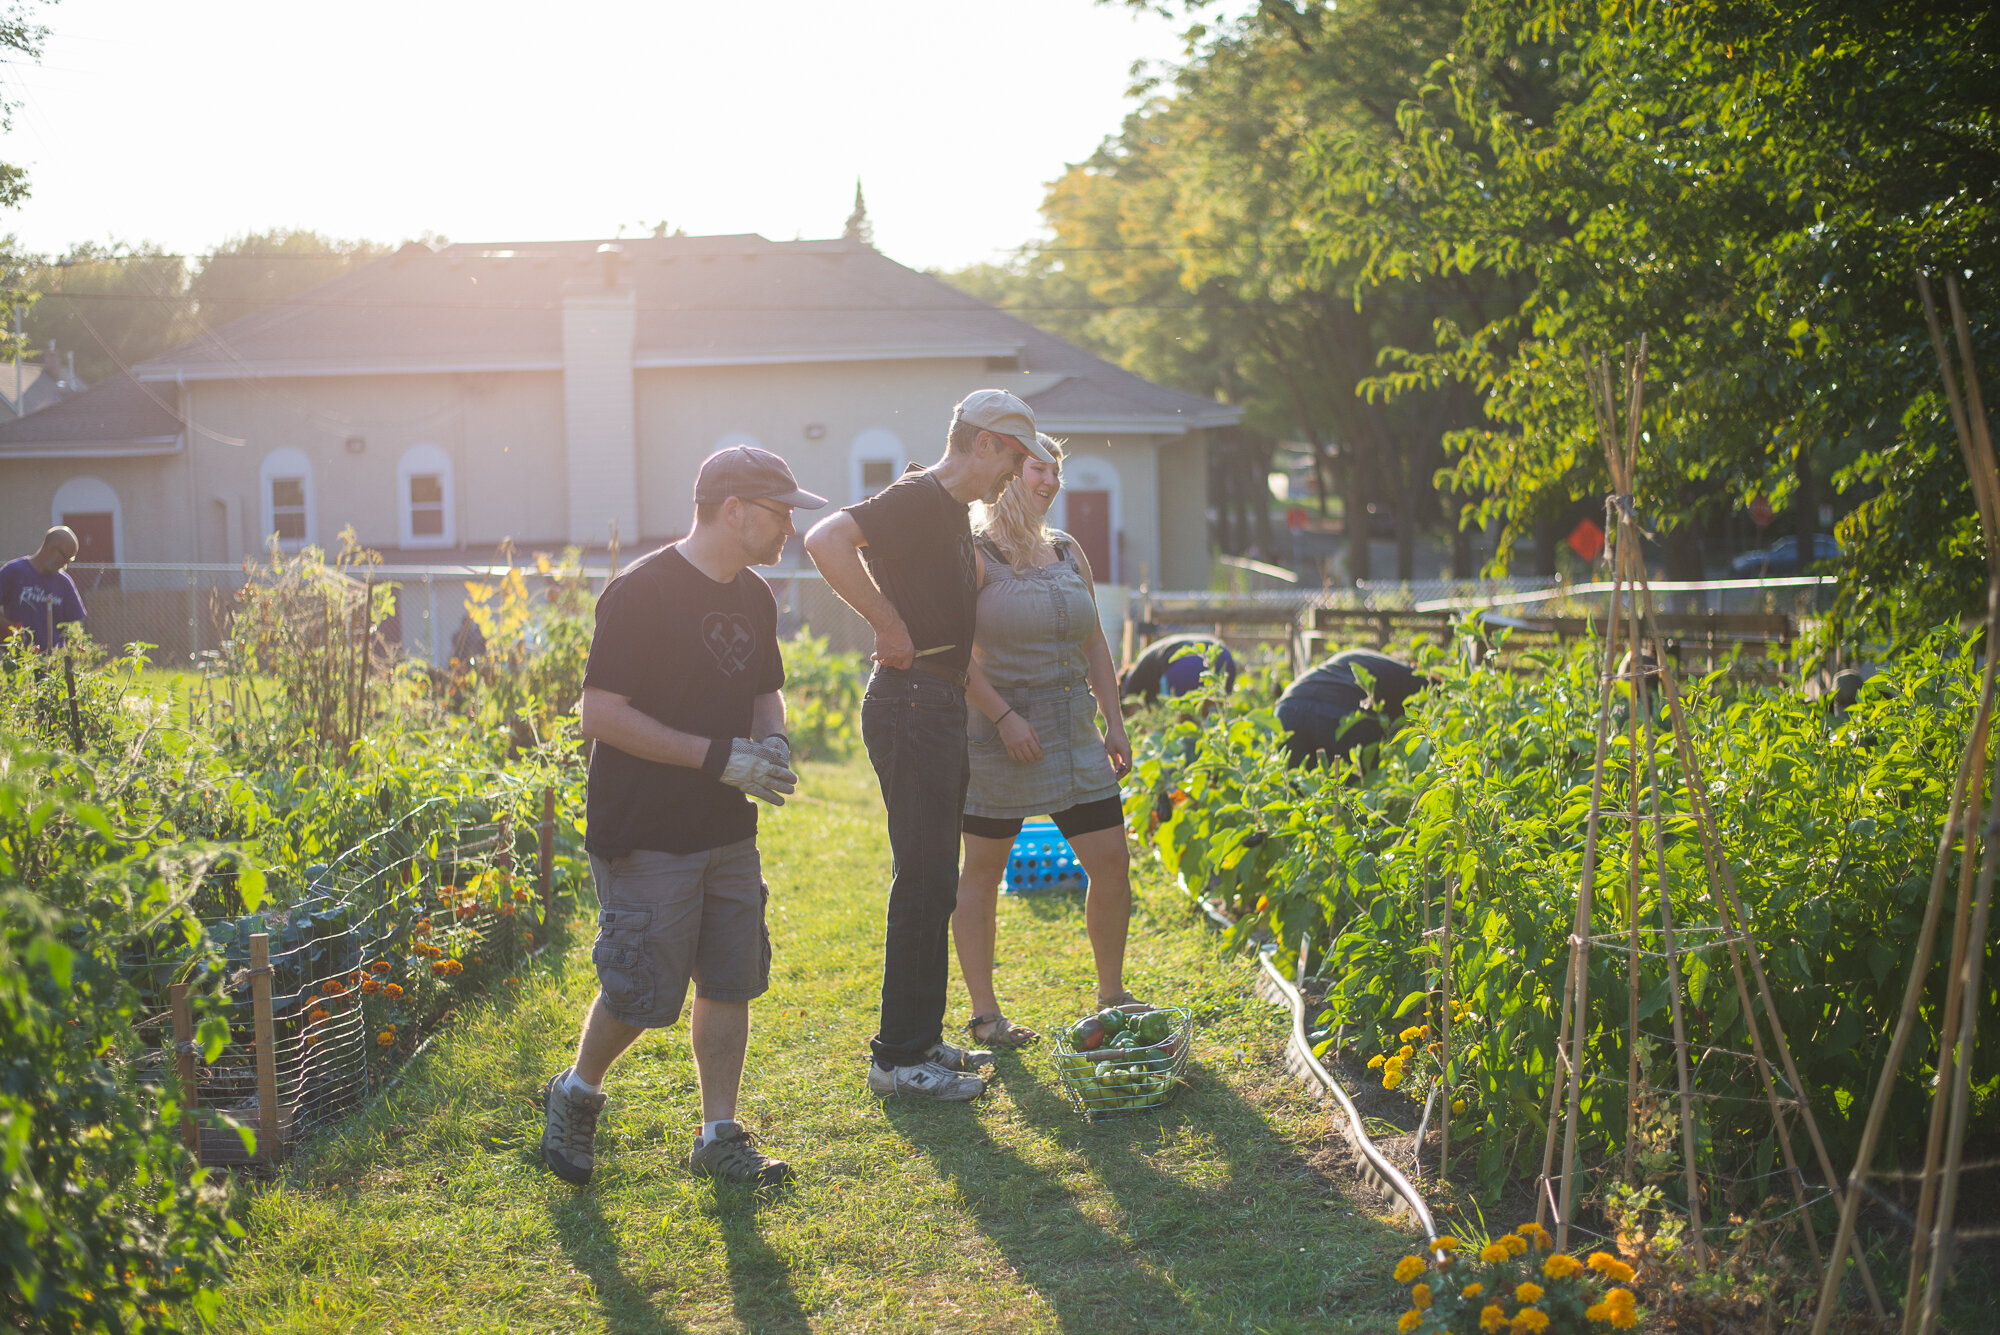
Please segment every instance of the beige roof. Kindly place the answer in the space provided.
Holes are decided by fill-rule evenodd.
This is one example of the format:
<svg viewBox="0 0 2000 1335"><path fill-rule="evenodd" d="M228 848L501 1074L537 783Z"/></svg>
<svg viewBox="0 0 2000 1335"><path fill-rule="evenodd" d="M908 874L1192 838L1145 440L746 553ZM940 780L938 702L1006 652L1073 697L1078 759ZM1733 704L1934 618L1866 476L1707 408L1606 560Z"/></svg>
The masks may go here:
<svg viewBox="0 0 2000 1335"><path fill-rule="evenodd" d="M561 369L561 311L565 295L605 290L608 281L633 292L638 310L635 363L639 368L960 357L1010 359L1020 383L998 368L991 381L1024 394L1045 430L1175 432L1236 422L1238 408L1147 381L867 247L846 241L771 242L755 235L428 247L418 242L280 304L222 327L135 369L142 380Z"/></svg>

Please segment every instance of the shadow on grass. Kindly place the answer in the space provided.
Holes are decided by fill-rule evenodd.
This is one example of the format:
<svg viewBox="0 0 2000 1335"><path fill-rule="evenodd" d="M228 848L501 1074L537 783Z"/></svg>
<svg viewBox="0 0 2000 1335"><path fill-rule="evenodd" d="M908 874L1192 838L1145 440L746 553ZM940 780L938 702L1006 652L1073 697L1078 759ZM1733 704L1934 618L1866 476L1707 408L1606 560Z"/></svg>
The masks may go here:
<svg viewBox="0 0 2000 1335"><path fill-rule="evenodd" d="M765 1199L742 1187L717 1186L709 1211L724 1239L728 1277L735 1315L745 1328L760 1335L806 1335L812 1326L790 1283L788 1262L765 1240L759 1226L759 1211Z"/></svg>
<svg viewBox="0 0 2000 1335"><path fill-rule="evenodd" d="M657 1309L650 1294L627 1274L623 1266L623 1249L614 1227L604 1216L596 1197L585 1191L551 1209L551 1223L563 1249L576 1269L590 1278L594 1295L608 1330L623 1335L677 1335L686 1329L668 1318Z"/></svg>
<svg viewBox="0 0 2000 1335"><path fill-rule="evenodd" d="M1000 1057L1000 1072L1024 1121L1059 1144L1069 1162L1057 1170L1029 1163L955 1109L889 1102L886 1113L902 1135L933 1160L940 1175L953 1183L982 1232L1054 1310L1061 1328L1071 1332L1323 1328L1332 1314L1383 1302L1385 1274L1379 1259L1400 1249L1399 1233L1356 1217L1330 1220L1324 1204L1335 1190L1299 1153L1277 1141L1264 1117L1220 1081L1196 1069L1192 1083L1167 1110L1087 1124L1055 1090L1010 1054ZM1115 1201L1116 1218L1093 1217L1061 1178L1078 1167L1086 1167ZM1175 1157L1186 1141L1199 1142L1198 1160L1209 1164L1198 1183L1160 1168L1153 1156Z"/></svg>

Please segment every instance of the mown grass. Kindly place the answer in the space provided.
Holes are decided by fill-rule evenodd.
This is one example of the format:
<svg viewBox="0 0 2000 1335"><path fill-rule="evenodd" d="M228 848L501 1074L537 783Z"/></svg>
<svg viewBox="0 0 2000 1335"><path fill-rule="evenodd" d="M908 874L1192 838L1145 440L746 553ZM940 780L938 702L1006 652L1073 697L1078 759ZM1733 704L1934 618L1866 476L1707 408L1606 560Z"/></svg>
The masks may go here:
<svg viewBox="0 0 2000 1335"><path fill-rule="evenodd" d="M566 1062L580 1012L595 989L586 940L458 1018L387 1096L305 1151L248 1209L249 1237L224 1300L223 1328L252 1331L1309 1331L1382 1329L1394 1321L1384 1274L1407 1243L1350 1184L1329 1146L1324 1115L1280 1073L1283 1014L1247 995L1245 962L1223 955L1159 878L1143 876L1131 950L1135 992L1194 1006L1200 1018L1191 1085L1168 1110L1089 1126L1063 1102L1046 1054L1002 1055L998 1084L975 1106L883 1105L862 1086L876 1000L887 851L872 775L858 762L810 767L801 796L763 822L775 957L772 992L755 1005L742 1118L799 1171L796 1187L769 1199L690 1178L681 1165L699 1113L684 1028L650 1036L613 1070L594 1183L581 1191L558 1182L539 1164L539 1085ZM1090 1007L1092 973L1077 900L1003 900L1000 973L1004 999L1017 1017L1047 1030ZM954 990L953 1020L966 1017L963 990Z"/></svg>

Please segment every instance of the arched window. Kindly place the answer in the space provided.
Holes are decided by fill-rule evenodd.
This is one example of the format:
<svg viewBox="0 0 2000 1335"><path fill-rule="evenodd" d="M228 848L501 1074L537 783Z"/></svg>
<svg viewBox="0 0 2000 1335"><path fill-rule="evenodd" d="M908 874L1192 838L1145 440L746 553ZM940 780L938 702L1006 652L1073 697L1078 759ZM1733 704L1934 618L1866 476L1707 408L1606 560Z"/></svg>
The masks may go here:
<svg viewBox="0 0 2000 1335"><path fill-rule="evenodd" d="M433 444L420 444L407 449L399 459L397 473L397 507L400 545L406 548L450 547L456 543L453 481L451 460L444 450Z"/></svg>
<svg viewBox="0 0 2000 1335"><path fill-rule="evenodd" d="M122 508L117 492L108 484L92 475L69 478L58 487L52 502L51 525L66 525L78 534L80 551L76 560L81 564L117 564L122 554Z"/></svg>
<svg viewBox="0 0 2000 1335"><path fill-rule="evenodd" d="M893 483L903 470L907 461L905 449L899 437L886 429L870 428L856 436L850 447L850 491L853 502L865 500Z"/></svg>
<svg viewBox="0 0 2000 1335"><path fill-rule="evenodd" d="M316 542L314 494L311 465L305 455L295 449L281 448L267 453L260 468L260 529L265 541L275 534L281 549L294 550Z"/></svg>

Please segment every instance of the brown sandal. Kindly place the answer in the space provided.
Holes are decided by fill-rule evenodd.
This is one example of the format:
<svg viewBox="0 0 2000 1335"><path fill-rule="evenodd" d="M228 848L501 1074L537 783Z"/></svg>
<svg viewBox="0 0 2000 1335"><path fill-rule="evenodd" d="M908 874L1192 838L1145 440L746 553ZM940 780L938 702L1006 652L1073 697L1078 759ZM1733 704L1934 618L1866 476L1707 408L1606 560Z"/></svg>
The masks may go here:
<svg viewBox="0 0 2000 1335"><path fill-rule="evenodd" d="M1110 999L1098 999L1099 1009L1113 1008L1130 1013L1143 1013L1156 1009L1149 1003L1145 1003L1134 996L1131 991L1127 990Z"/></svg>
<svg viewBox="0 0 2000 1335"><path fill-rule="evenodd" d="M1040 1035L1032 1029L1009 1020L1005 1015L998 1012L973 1018L964 1026L976 1043L999 1049L1015 1049L1023 1047L1038 1040ZM981 1034L981 1028L990 1028L993 1032Z"/></svg>

